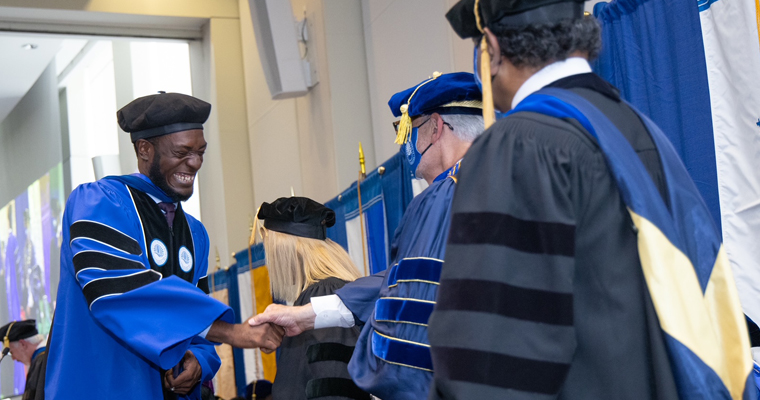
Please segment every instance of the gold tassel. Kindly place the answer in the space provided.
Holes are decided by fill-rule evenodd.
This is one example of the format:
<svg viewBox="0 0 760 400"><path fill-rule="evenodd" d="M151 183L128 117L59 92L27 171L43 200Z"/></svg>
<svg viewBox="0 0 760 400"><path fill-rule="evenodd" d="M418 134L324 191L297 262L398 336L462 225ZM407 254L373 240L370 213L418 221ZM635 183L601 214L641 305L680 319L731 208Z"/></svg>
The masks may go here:
<svg viewBox="0 0 760 400"><path fill-rule="evenodd" d="M491 82L490 57L488 50L486 35L480 16L479 9L479 0L475 0L474 5L474 12L477 28L483 34L480 46L480 52L479 69L482 86L482 95L484 127L487 130L495 121L495 112L494 108Z"/></svg>
<svg viewBox="0 0 760 400"><path fill-rule="evenodd" d="M435 71L432 77L418 86L412 93L407 100L407 103L402 105L400 108L402 114L399 123L397 137L395 143L400 145L404 144L408 140L412 130L412 119L409 114L409 105L413 97L420 88L426 84L436 79L442 75L439 71Z"/></svg>
<svg viewBox="0 0 760 400"><path fill-rule="evenodd" d="M16 321L12 321L7 331L3 340L3 344L4 348L10 348L10 344L9 337L11 333L11 330Z"/></svg>
<svg viewBox="0 0 760 400"><path fill-rule="evenodd" d="M401 145L406 143L411 132L412 126L412 122L411 118L408 113L408 104L403 104L400 108L402 115L399 122L397 136L395 143Z"/></svg>
<svg viewBox="0 0 760 400"><path fill-rule="evenodd" d="M480 62L480 73L482 84L482 94L483 110L484 128L487 129L495 122L495 114L491 81L490 58L485 34L484 33L480 46L481 53Z"/></svg>

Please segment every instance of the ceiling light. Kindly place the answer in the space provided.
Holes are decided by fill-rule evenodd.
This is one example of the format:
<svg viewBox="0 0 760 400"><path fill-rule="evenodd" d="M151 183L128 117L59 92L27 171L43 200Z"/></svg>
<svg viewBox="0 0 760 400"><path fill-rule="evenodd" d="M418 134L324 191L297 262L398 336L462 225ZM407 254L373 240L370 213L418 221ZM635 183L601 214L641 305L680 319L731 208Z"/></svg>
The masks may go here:
<svg viewBox="0 0 760 400"><path fill-rule="evenodd" d="M28 43L23 45L22 44L22 48L26 50L33 50L38 48L38 44Z"/></svg>

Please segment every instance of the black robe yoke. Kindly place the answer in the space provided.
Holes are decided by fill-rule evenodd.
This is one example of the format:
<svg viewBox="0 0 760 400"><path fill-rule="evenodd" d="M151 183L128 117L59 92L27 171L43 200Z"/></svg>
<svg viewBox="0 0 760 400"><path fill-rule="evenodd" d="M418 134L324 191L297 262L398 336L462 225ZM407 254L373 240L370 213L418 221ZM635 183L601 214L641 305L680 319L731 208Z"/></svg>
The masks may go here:
<svg viewBox="0 0 760 400"><path fill-rule="evenodd" d="M437 305L430 319L429 332L435 375L430 399L677 399L677 395L661 329L641 270L634 227L603 155L594 139L576 122L523 111L498 121L474 143L463 161L453 205L453 216ZM549 85L570 90L590 101L614 122L637 152L662 195L667 191L656 147L638 116L619 99L617 90L592 73L565 78Z"/></svg>
<svg viewBox="0 0 760 400"><path fill-rule="evenodd" d="M282 342L277 362L277 373L273 385L272 394L274 400L303 400L313 398L328 400L361 399L369 400L369 395L357 387L351 379L346 366L350 360L360 332L358 327L351 328L326 328L307 331L295 337L285 337ZM346 282L337 278L328 278L312 285L303 291L293 305L298 306L310 303L311 297L330 295L343 286Z"/></svg>

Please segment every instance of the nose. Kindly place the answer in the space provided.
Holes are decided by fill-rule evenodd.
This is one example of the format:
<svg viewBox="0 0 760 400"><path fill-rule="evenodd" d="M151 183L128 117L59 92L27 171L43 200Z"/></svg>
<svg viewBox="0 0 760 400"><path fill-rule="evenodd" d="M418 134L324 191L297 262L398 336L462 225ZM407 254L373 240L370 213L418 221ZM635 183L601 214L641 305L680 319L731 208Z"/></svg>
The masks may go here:
<svg viewBox="0 0 760 400"><path fill-rule="evenodd" d="M188 166L192 168L197 172L201 167L203 162L203 156L198 154L193 154L192 156L188 158L187 163Z"/></svg>

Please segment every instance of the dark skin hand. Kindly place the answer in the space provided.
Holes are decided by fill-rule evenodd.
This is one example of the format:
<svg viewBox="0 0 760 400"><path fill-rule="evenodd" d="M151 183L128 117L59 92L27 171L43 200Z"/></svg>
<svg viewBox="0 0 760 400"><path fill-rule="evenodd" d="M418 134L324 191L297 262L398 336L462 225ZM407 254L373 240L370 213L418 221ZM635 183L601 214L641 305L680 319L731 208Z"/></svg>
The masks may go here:
<svg viewBox="0 0 760 400"><path fill-rule="evenodd" d="M238 348L259 348L266 353L270 353L280 346L285 330L280 326L268 323L257 326L251 326L248 324L231 324L217 320L212 325L206 337L207 340L220 343L226 343Z"/></svg>
<svg viewBox="0 0 760 400"><path fill-rule="evenodd" d="M202 375L202 370L196 358L192 352L187 350L181 362L184 370L175 378L173 375L173 370L166 371L163 380L164 388L168 389L179 395L186 395L199 383Z"/></svg>

